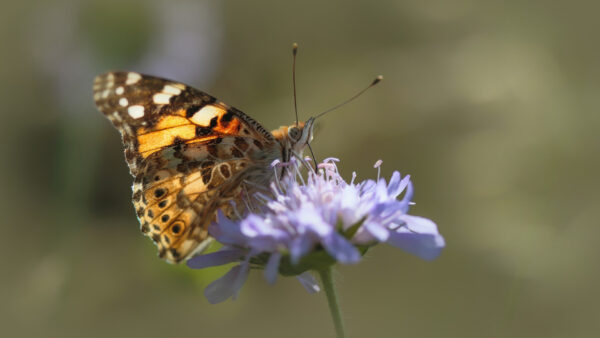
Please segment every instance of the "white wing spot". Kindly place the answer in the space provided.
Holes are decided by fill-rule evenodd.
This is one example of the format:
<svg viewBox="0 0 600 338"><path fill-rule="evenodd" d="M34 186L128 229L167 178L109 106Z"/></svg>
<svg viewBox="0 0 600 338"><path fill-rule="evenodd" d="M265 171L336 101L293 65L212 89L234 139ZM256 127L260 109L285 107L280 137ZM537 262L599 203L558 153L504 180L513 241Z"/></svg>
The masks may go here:
<svg viewBox="0 0 600 338"><path fill-rule="evenodd" d="M122 86L120 86L116 88L115 93L118 95L122 95L124 92L124 87Z"/></svg>
<svg viewBox="0 0 600 338"><path fill-rule="evenodd" d="M173 95L164 93L158 93L154 95L153 98L154 103L159 104L168 104L170 99Z"/></svg>
<svg viewBox="0 0 600 338"><path fill-rule="evenodd" d="M122 122L122 118L121 117L117 111L116 111L112 113L112 116L116 121L121 122Z"/></svg>
<svg viewBox="0 0 600 338"><path fill-rule="evenodd" d="M133 135L132 129L131 128L129 124L125 123L122 126L123 129L127 135Z"/></svg>
<svg viewBox="0 0 600 338"><path fill-rule="evenodd" d="M136 119L140 118L144 116L144 106L140 105L133 105L128 108L128 113L132 118Z"/></svg>
<svg viewBox="0 0 600 338"><path fill-rule="evenodd" d="M119 101L119 105L124 106L122 107L126 107L128 104L128 100L125 98L121 98Z"/></svg>
<svg viewBox="0 0 600 338"><path fill-rule="evenodd" d="M143 188L142 184L138 183L133 182L135 183L132 186L132 191L143 190Z"/></svg>
<svg viewBox="0 0 600 338"><path fill-rule="evenodd" d="M175 95L179 95L181 92L182 91L178 88L172 85L165 85L162 91L163 93L168 94Z"/></svg>
<svg viewBox="0 0 600 338"><path fill-rule="evenodd" d="M211 119L216 116L224 114L225 110L221 108L211 105L206 105L198 111L191 117L191 121L196 124L203 126L209 126Z"/></svg>
<svg viewBox="0 0 600 338"><path fill-rule="evenodd" d="M184 84L178 83L175 83L171 84L171 85L183 91L184 89L185 91L186 87Z"/></svg>
<svg viewBox="0 0 600 338"><path fill-rule="evenodd" d="M140 74L132 72L129 72L127 75L126 84L129 85L137 83L141 78L142 78Z"/></svg>
<svg viewBox="0 0 600 338"><path fill-rule="evenodd" d="M112 88L114 86L114 82L115 78L113 73L109 73L107 76L107 82L105 86L107 88Z"/></svg>
<svg viewBox="0 0 600 338"><path fill-rule="evenodd" d="M102 93L102 98L106 98L108 97L110 93L109 89L105 89Z"/></svg>

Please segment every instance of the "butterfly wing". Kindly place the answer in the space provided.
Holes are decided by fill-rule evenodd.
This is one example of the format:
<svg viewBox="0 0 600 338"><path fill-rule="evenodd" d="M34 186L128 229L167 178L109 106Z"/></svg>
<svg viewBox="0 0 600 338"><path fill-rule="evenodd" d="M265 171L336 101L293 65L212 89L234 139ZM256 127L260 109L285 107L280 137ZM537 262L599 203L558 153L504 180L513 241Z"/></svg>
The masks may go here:
<svg viewBox="0 0 600 338"><path fill-rule="evenodd" d="M170 262L179 262L189 257L202 248L208 237L206 229L219 208L229 208L231 199L239 202L246 181L257 185L268 184L274 173L268 168L273 159L282 157L281 147L271 134L255 121L238 110L218 101L210 95L180 83L131 72L112 72L97 77L94 83L94 99L100 111L104 113L120 132L125 146L125 157L134 180L133 191L133 202L143 232L154 240L159 249L159 255Z"/></svg>
<svg viewBox="0 0 600 338"><path fill-rule="evenodd" d="M94 84L94 99L99 110L106 115L122 134L126 159L132 175L136 174L137 165L152 154L166 147L182 143L193 143L202 142L225 135L238 136L252 138L263 145L275 143L275 138L258 123L240 111L221 102L207 94L184 84L156 77L130 72L110 72L96 77Z"/></svg>

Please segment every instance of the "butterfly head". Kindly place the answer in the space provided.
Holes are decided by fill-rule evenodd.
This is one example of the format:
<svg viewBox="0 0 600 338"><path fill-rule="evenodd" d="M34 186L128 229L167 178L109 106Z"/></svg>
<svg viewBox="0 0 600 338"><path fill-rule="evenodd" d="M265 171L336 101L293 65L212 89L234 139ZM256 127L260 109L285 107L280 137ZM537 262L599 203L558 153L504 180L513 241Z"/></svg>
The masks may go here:
<svg viewBox="0 0 600 338"><path fill-rule="evenodd" d="M289 126L283 126L273 132L273 134L277 140L281 143L283 149L287 149L294 153L301 155L305 147L312 141L313 137L314 124L315 120L314 118L310 118L305 122L295 123Z"/></svg>

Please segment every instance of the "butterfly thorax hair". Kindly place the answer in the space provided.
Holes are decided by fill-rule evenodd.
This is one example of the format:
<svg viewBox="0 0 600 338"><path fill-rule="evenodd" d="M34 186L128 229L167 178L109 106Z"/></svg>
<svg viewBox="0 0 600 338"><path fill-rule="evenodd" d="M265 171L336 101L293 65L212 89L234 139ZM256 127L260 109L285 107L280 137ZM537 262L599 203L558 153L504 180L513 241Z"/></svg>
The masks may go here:
<svg viewBox="0 0 600 338"><path fill-rule="evenodd" d="M286 163L294 154L301 156L305 147L313 140L314 118L311 118L305 122L301 122L295 123L289 126L283 126L271 132L275 138L280 144L283 151L282 160Z"/></svg>

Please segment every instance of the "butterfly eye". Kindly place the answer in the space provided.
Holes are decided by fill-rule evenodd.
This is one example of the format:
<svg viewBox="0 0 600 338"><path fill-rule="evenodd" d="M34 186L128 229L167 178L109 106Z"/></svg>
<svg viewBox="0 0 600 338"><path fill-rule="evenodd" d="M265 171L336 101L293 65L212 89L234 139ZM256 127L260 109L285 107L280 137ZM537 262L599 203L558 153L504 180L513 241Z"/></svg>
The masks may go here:
<svg viewBox="0 0 600 338"><path fill-rule="evenodd" d="M288 134L290 138L294 141L298 141L301 135L299 128L295 127L290 127L288 130Z"/></svg>

